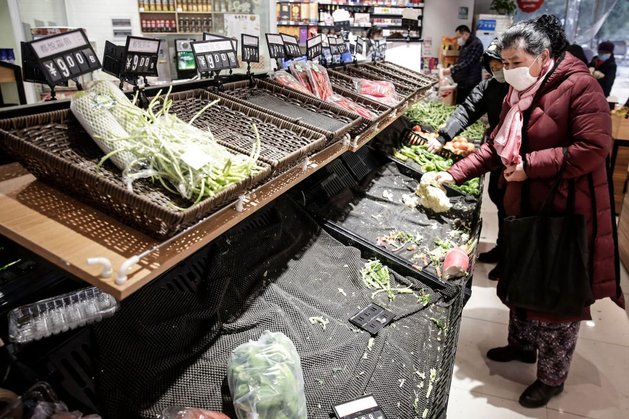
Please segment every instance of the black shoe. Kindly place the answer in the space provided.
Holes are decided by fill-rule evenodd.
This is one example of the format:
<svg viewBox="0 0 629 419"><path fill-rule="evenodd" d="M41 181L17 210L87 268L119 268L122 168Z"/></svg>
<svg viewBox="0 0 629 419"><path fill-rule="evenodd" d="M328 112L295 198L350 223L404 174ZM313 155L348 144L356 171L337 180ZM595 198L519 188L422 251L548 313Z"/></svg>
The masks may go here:
<svg viewBox="0 0 629 419"><path fill-rule="evenodd" d="M545 406L553 397L563 392L564 386L563 384L556 386L552 386L544 384L539 380L537 380L527 388L522 394L519 399L519 403L524 407L529 408L537 408Z"/></svg>
<svg viewBox="0 0 629 419"><path fill-rule="evenodd" d="M500 250L497 246L487 252L481 253L480 253L477 259L478 262L485 263L498 263L500 259L501 254Z"/></svg>
<svg viewBox="0 0 629 419"><path fill-rule="evenodd" d="M498 281L502 276L502 267L500 263L497 265L488 273L488 279L492 281Z"/></svg>
<svg viewBox="0 0 629 419"><path fill-rule="evenodd" d="M487 357L491 360L498 362L508 362L516 360L521 362L533 364L537 361L537 355L535 350L525 350L512 346L507 346L490 349L487 353Z"/></svg>

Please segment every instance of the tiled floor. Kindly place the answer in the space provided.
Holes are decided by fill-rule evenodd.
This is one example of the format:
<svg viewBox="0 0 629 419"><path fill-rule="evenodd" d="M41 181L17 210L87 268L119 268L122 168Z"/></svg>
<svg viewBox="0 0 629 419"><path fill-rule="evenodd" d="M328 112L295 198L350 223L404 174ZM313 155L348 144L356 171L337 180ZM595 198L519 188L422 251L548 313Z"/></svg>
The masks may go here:
<svg viewBox="0 0 629 419"><path fill-rule="evenodd" d="M497 419L525 418L560 419L587 418L614 419L629 418L629 312L620 309L608 299L596 302L592 309L593 321L582 323L578 342L569 377L563 393L551 401L546 408L528 409L521 407L517 401L522 391L535 380L535 366L516 362L503 364L488 360L485 355L489 348L506 345L508 311L495 295L495 282L489 281L486 276L493 265L477 264L472 296L464 311L450 396L448 419L470 418ZM495 209L486 195L483 206L483 227L481 251L490 249L495 241L497 226ZM629 302L629 274L622 268L622 284L625 297Z"/></svg>

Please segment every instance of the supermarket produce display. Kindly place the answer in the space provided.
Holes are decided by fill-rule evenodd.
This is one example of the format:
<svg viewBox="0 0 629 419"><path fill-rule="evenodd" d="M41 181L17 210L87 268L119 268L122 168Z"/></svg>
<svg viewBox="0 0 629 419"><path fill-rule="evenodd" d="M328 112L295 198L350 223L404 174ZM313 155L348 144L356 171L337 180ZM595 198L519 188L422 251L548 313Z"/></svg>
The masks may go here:
<svg viewBox="0 0 629 419"><path fill-rule="evenodd" d="M435 82L431 77L379 63L329 68L308 61L302 68L249 79L236 76L217 86L212 79L147 90L148 108L137 107L132 97L101 81L72 100L29 109L24 115L0 114L0 146L51 189L32 180L23 191L0 194L0 198L16 207L44 193L51 220L82 235L86 247L123 248L124 264L113 267L114 277L95 278L93 283L126 299L105 314L93 318L101 321L74 332L66 329L94 320L77 318L71 327L51 329L44 341L15 346L13 358L31 374L51 383L67 404L108 417L218 417L220 411L231 417L245 417L252 410L267 418L328 418L336 405L371 393L387 417L441 417L445 414L466 285L471 279L480 224L479 199L439 188L425 176L392 160L396 157L363 146L425 95ZM77 225L71 217L86 210L66 209L70 218L59 217L59 209L74 207L59 199L77 200L94 207ZM384 310L388 320L376 327L355 319L369 310ZM13 163L3 184L5 192L26 175ZM2 231L28 247L36 243L20 236L2 220ZM81 309L71 304L49 316L76 315ZM135 282L134 274L161 276L153 283ZM54 297L59 288L52 285L37 296L41 299ZM85 287L68 275L57 281L74 283L67 293ZM31 302L15 298L6 305L6 311ZM0 284L0 292L15 290L15 279ZM60 265L52 249L43 256ZM67 270L76 273L81 262L72 262ZM21 265L8 261L7 273ZM26 393L29 387L23 382L17 388ZM106 214L106 221L98 225L100 214ZM61 199L55 190L71 196Z"/></svg>

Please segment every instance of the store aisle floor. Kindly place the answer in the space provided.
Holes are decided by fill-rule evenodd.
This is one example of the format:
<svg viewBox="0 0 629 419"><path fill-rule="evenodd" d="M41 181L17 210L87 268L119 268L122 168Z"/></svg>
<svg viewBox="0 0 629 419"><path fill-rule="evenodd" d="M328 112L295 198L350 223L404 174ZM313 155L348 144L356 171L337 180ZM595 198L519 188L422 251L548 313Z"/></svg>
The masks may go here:
<svg viewBox="0 0 629 419"><path fill-rule="evenodd" d="M570 374L563 393L551 401L546 408L528 409L521 407L517 401L522 391L535 380L535 365L523 364L517 362L502 364L488 360L485 355L489 348L506 345L508 311L495 294L495 282L487 280L487 273L494 265L477 264L474 279L472 296L464 310L452 383L448 412L448 419L471 418L496 419L527 418L556 419L590 418L601 419L629 418L629 310L623 312L608 299L597 302L592 309L593 321L582 323L577 347ZM481 252L490 249L495 242L497 223L494 206L485 193L483 208L483 226ZM629 302L629 274L621 267L624 296Z"/></svg>

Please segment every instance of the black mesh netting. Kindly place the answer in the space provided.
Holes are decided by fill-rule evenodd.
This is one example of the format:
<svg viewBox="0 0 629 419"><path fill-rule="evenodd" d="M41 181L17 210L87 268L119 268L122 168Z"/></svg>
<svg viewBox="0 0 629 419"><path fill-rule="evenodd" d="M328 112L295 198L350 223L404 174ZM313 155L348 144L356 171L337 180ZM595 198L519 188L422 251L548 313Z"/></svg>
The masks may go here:
<svg viewBox="0 0 629 419"><path fill-rule="evenodd" d="M264 330L281 331L293 341L301 357L309 418L329 418L333 405L369 393L374 395L389 418L432 417L443 412L447 398L458 328L458 306L414 279L394 275L395 282L431 293L432 299L426 307L411 295L400 295L390 303L383 293L374 298L396 314L396 320L378 333L372 348L368 349L370 335L354 328L347 319L369 303L372 292L363 283L359 273L365 262L357 249L342 245L317 228L316 224L287 199L281 199L275 206L216 241L195 268L187 271L186 283L199 283L198 288L191 286L147 287L125 301L116 316L100 323L95 329L98 366L97 386L105 418L156 417L167 405L193 406L221 410L234 417L225 377L228 357L235 347L251 339L256 340ZM310 317L322 316L330 321L325 330L318 324L311 324Z"/></svg>
<svg viewBox="0 0 629 419"><path fill-rule="evenodd" d="M414 209L404 204L404 198L414 198L419 181L401 173L395 163L390 162L380 168L374 178L357 191L355 187L353 195L343 194L331 200L332 205L313 202L308 208L315 213L332 221L343 228L357 235L367 242L381 246L383 250L390 252L406 260L414 266L436 275L435 266L427 254L437 246L435 241L447 239L458 246L475 235L479 216L478 212L479 206L476 200L459 195L449 196L453 207L447 213L437 214L418 205ZM383 241L391 238L393 232L403 232L422 239L419 243L403 239ZM465 233L462 237L458 232Z"/></svg>

